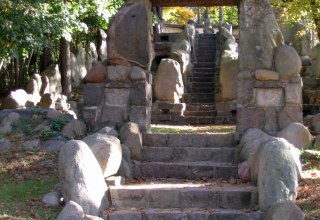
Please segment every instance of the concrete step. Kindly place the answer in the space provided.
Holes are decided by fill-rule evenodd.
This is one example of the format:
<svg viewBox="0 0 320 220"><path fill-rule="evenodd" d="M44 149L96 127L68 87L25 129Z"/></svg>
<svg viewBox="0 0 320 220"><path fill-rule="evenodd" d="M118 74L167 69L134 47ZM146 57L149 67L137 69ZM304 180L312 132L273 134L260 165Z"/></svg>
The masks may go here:
<svg viewBox="0 0 320 220"><path fill-rule="evenodd" d="M191 180L207 178L224 179L237 178L237 165L229 163L200 162L136 162L132 164L132 172L134 178L166 178L187 179Z"/></svg>
<svg viewBox="0 0 320 220"><path fill-rule="evenodd" d="M197 87L197 88L201 87L199 88L214 88L214 82L194 82L193 84L193 88Z"/></svg>
<svg viewBox="0 0 320 220"><path fill-rule="evenodd" d="M226 183L224 184L212 181L207 183L199 181L179 181L175 180L171 181L163 181L149 181L110 188L110 196L112 204L111 208L133 208L137 209L144 208L144 209L149 208L168 209L175 208L190 208L233 209L249 209L255 207L257 203L257 191L256 187L246 184L234 184L234 185Z"/></svg>
<svg viewBox="0 0 320 220"><path fill-rule="evenodd" d="M213 74L214 72L218 72L219 70L220 69L216 67L214 68L209 69L207 68L197 68L193 69L193 75L198 74L205 74L203 75L208 74Z"/></svg>
<svg viewBox="0 0 320 220"><path fill-rule="evenodd" d="M202 62L211 62L215 60L215 56L210 57L212 56L208 57L207 59L207 57L203 57L197 58L197 61Z"/></svg>
<svg viewBox="0 0 320 220"><path fill-rule="evenodd" d="M211 125L215 123L215 117L213 116L185 116L184 119L187 123L185 124L190 125Z"/></svg>
<svg viewBox="0 0 320 220"><path fill-rule="evenodd" d="M215 91L214 87L204 87L206 88L198 87L193 87L189 89L190 92L195 93L211 93L209 92L213 93Z"/></svg>
<svg viewBox="0 0 320 220"><path fill-rule="evenodd" d="M215 111L215 105L190 105L192 104L186 106L186 111L203 111L201 112L208 111Z"/></svg>
<svg viewBox="0 0 320 220"><path fill-rule="evenodd" d="M191 103L202 103L204 104L209 103L214 104L215 98L213 97L205 97L199 98L201 97L195 97L197 98L192 98L191 101ZM196 94L197 93L193 94L196 95Z"/></svg>
<svg viewBox="0 0 320 220"><path fill-rule="evenodd" d="M196 77L194 77L190 76L188 80L190 81L188 82L214 82L214 77L209 75L208 76Z"/></svg>
<svg viewBox="0 0 320 220"><path fill-rule="evenodd" d="M215 111L185 111L184 114L186 116L195 116L199 117L204 116L215 116L217 112Z"/></svg>
<svg viewBox="0 0 320 220"><path fill-rule="evenodd" d="M215 67L215 63L213 62L197 62L195 63L194 64L194 68L213 68Z"/></svg>
<svg viewBox="0 0 320 220"><path fill-rule="evenodd" d="M112 208L105 211L105 214L103 215L103 219L110 220L259 220L261 213L259 212L247 212L238 210L212 209L208 209L190 208L182 210L180 209L146 209L140 210L136 209L116 209Z"/></svg>
<svg viewBox="0 0 320 220"><path fill-rule="evenodd" d="M235 157L235 148L181 148L159 147L143 147L143 161L166 162L185 162L208 161L213 161L219 163L230 163L234 161Z"/></svg>
<svg viewBox="0 0 320 220"><path fill-rule="evenodd" d="M143 146L162 147L170 147L174 148L179 147L197 147L202 148L209 147L213 148L226 147L234 147L238 144L235 140L235 132L228 132L230 133L208 134L174 134L166 133L168 134L161 133L143 134Z"/></svg>

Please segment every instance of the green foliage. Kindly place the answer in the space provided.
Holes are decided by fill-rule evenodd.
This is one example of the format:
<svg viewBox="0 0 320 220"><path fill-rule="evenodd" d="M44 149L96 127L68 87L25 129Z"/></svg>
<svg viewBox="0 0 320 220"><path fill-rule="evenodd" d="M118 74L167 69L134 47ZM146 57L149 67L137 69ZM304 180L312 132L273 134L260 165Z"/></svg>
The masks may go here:
<svg viewBox="0 0 320 220"><path fill-rule="evenodd" d="M226 23L234 25L238 25L238 11L237 7L233 6L224 6L222 7L223 13L223 19L224 23ZM210 13L210 18L212 23L215 24L219 24L219 8L217 7L213 8L211 8Z"/></svg>
<svg viewBox="0 0 320 220"><path fill-rule="evenodd" d="M51 123L52 125L51 124L51 129L54 131L60 132L65 125L69 122L70 122L70 118L68 117L63 117L52 121Z"/></svg>
<svg viewBox="0 0 320 220"><path fill-rule="evenodd" d="M0 5L0 59L5 60L9 58L24 58L28 56L28 52L32 51L39 52L45 47L51 47L54 40L64 37L69 41L73 40L73 35L80 33L85 33L95 28L101 28L106 29L110 19L123 2L123 0L70 0L66 1L62 0L1 0Z"/></svg>
<svg viewBox="0 0 320 220"><path fill-rule="evenodd" d="M42 120L41 117L35 119L27 118L23 118L25 117L21 118L14 123L13 122L12 129L12 133L17 134L22 134L28 136L32 134L36 126L40 124Z"/></svg>
<svg viewBox="0 0 320 220"><path fill-rule="evenodd" d="M59 134L59 132L51 130L44 130L41 134L41 139L44 140L45 140L52 137L57 137Z"/></svg>

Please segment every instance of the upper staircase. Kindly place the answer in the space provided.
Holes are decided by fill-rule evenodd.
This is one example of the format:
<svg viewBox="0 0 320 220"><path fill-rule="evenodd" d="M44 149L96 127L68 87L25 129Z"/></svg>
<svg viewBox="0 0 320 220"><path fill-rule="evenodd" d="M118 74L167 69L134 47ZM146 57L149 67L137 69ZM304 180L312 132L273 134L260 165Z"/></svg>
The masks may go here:
<svg viewBox="0 0 320 220"><path fill-rule="evenodd" d="M219 70L216 65L216 61L218 44L218 36L215 34L197 34L195 40L194 56L192 60L193 68L192 73L187 80L186 91L183 98L183 102L187 105L183 116L169 113L171 112L162 113L159 109L152 111L152 123L171 124L178 124L201 125L214 124L216 114L214 97L215 97L216 76Z"/></svg>
<svg viewBox="0 0 320 220"><path fill-rule="evenodd" d="M223 134L145 134L143 140L144 144L142 161L133 161L132 166L134 181L130 181L122 186L111 187L109 196L112 207L105 212L104 219L113 220L152 220L258 220L260 213L249 211L257 206L257 189L253 186L241 183L237 178L236 150L235 148L234 133L227 133Z"/></svg>

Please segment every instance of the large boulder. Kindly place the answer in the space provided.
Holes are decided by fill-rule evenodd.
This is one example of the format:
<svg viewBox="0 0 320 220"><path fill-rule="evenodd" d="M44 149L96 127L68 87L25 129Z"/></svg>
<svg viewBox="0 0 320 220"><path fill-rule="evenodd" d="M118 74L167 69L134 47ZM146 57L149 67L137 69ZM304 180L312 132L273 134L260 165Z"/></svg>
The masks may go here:
<svg viewBox="0 0 320 220"><path fill-rule="evenodd" d="M105 63L98 62L94 64L93 64L91 68L88 72L87 74L84 78L84 82L89 83L101 83L106 81L107 69L106 65L103 64Z"/></svg>
<svg viewBox="0 0 320 220"><path fill-rule="evenodd" d="M9 95L4 98L2 102L2 108L5 109L17 109L24 108L27 101L28 101L29 97L29 96L26 91L22 89L17 89L19 90L11 91Z"/></svg>
<svg viewBox="0 0 320 220"><path fill-rule="evenodd" d="M295 149L295 147L283 139L277 139L268 141L261 145L261 152L259 161L258 182L259 200L259 204L261 211L265 211L273 206L278 203L290 200L293 201L297 198L297 191L299 174L299 170L297 167L296 161L292 153L292 149Z"/></svg>
<svg viewBox="0 0 320 220"><path fill-rule="evenodd" d="M77 119L73 119L65 125L62 129L61 134L71 139L73 139L76 137L80 137L85 135L86 131L86 127L85 123Z"/></svg>
<svg viewBox="0 0 320 220"><path fill-rule="evenodd" d="M40 89L39 89L37 80L35 79L30 79L27 84L26 88L26 92L29 94L38 94L40 93Z"/></svg>
<svg viewBox="0 0 320 220"><path fill-rule="evenodd" d="M117 173L119 169L121 163L122 155L122 150L121 146L120 141L118 138L102 133L98 132L84 138L83 141L88 145L95 156L100 166L103 173L104 177L107 177Z"/></svg>
<svg viewBox="0 0 320 220"><path fill-rule="evenodd" d="M50 93L50 88L49 79L46 75L42 75L44 76L41 76L41 82L40 95L44 95L45 94Z"/></svg>
<svg viewBox="0 0 320 220"><path fill-rule="evenodd" d="M127 179L132 179L132 174L130 166L128 162L123 158L122 159L121 164L118 172L117 175L121 176Z"/></svg>
<svg viewBox="0 0 320 220"><path fill-rule="evenodd" d="M108 63L111 65L118 65L129 66L136 65L141 67L144 69L150 69L154 55L152 43L152 36L150 27L152 26L151 5L147 5L142 2L136 2L134 3L127 3L119 10L110 26L108 30Z"/></svg>
<svg viewBox="0 0 320 220"><path fill-rule="evenodd" d="M116 66L108 66L107 69L107 76L106 78L108 82L124 82L128 80L129 74L129 68L124 66L118 65Z"/></svg>
<svg viewBox="0 0 320 220"><path fill-rule="evenodd" d="M98 62L98 55L96 47L94 43L92 42L87 42L85 50L86 50L86 52L85 65L87 70L91 69L93 64L97 62Z"/></svg>
<svg viewBox="0 0 320 220"><path fill-rule="evenodd" d="M239 158L242 161L246 161L251 159L254 154L259 148L260 146L263 142L271 140L273 137L262 131L256 128L251 128L246 131L242 137L242 138L238 147L240 153Z"/></svg>
<svg viewBox="0 0 320 220"><path fill-rule="evenodd" d="M50 93L47 93L42 95L39 104L38 102L38 106L42 107L43 108L50 108L55 109L55 105L56 97L54 94Z"/></svg>
<svg viewBox="0 0 320 220"><path fill-rule="evenodd" d="M310 57L311 59L311 64L312 64L311 68L312 72L312 76L319 79L320 77L320 44L317 44L316 46L312 48Z"/></svg>
<svg viewBox="0 0 320 220"><path fill-rule="evenodd" d="M71 70L72 82L74 86L78 87L80 84L83 78L87 75L86 60L86 52L85 48L77 48L71 52L70 62Z"/></svg>
<svg viewBox="0 0 320 220"><path fill-rule="evenodd" d="M278 47L275 54L275 71L279 73L281 82L282 81L288 81L291 77L296 76L300 73L302 66L301 58L300 57L294 48L288 45L283 45L279 47Z"/></svg>
<svg viewBox="0 0 320 220"><path fill-rule="evenodd" d="M301 22L289 23L284 22L280 23L281 30L284 37L284 41L286 45L291 45L296 49L299 56L306 56L310 54L311 47L312 43L311 41L312 35L311 30Z"/></svg>
<svg viewBox="0 0 320 220"><path fill-rule="evenodd" d="M189 41L185 39L181 39L183 40L176 41L176 42L172 44L171 48L171 52L182 51L186 51L184 52L190 53L191 51L191 45Z"/></svg>
<svg viewBox="0 0 320 220"><path fill-rule="evenodd" d="M0 153L3 152L4 152L8 151L11 147L11 142L8 140L4 138L0 139Z"/></svg>
<svg viewBox="0 0 320 220"><path fill-rule="evenodd" d="M286 139L289 143L293 144L296 148L301 149L306 147L310 145L312 140L312 136L307 127L299 123L291 123L278 133L278 137Z"/></svg>
<svg viewBox="0 0 320 220"><path fill-rule="evenodd" d="M225 51L222 56L221 58L220 67L220 83L222 92L221 95L222 100L225 101L233 100L237 99L237 80L237 76L239 72L239 63L237 55L239 55L237 53L230 51Z"/></svg>
<svg viewBox="0 0 320 220"><path fill-rule="evenodd" d="M268 69L272 69L273 63L274 52L275 48L276 48L284 43L282 34L280 28L278 24L269 0L245 0L240 2L240 16L239 14L240 33L241 39L240 37L239 50L240 54L239 58L240 64L240 69L243 70Z"/></svg>
<svg viewBox="0 0 320 220"><path fill-rule="evenodd" d="M47 76L49 80L49 92L52 93L61 93L62 91L61 80L61 76L60 72L59 67L58 65L50 65L45 71L40 74L43 76Z"/></svg>
<svg viewBox="0 0 320 220"><path fill-rule="evenodd" d="M1 121L0 128L0 133L5 134L10 133L12 130L12 126L15 122L19 120L21 116L19 115L21 114L14 112L9 113L5 118Z"/></svg>
<svg viewBox="0 0 320 220"><path fill-rule="evenodd" d="M99 164L87 144L82 141L71 140L61 147L59 158L59 178L64 199L66 202L73 201L77 203L82 207L85 214L97 215L108 206L108 200L106 195L107 187Z"/></svg>
<svg viewBox="0 0 320 220"><path fill-rule="evenodd" d="M65 206L60 213L57 218L57 220L79 220L84 218L84 212L81 206L75 202L73 201L68 201Z"/></svg>
<svg viewBox="0 0 320 220"><path fill-rule="evenodd" d="M273 206L272 208L268 209L266 213L262 214L264 215L259 219L264 220L303 220L304 218L304 214L300 208L291 201L286 201L284 202L278 203Z"/></svg>
<svg viewBox="0 0 320 220"><path fill-rule="evenodd" d="M129 122L122 126L120 130L120 137L122 144L126 145L130 150L130 156L132 160L142 160L142 137L139 128L138 124L131 122Z"/></svg>
<svg viewBox="0 0 320 220"><path fill-rule="evenodd" d="M179 103L182 96L184 92L184 86L181 72L179 63L177 61L170 59L162 59L157 71L154 83L155 84L154 89L155 97L160 101L168 101L174 103Z"/></svg>
<svg viewBox="0 0 320 220"><path fill-rule="evenodd" d="M101 29L100 28L98 32L100 39L100 45L98 45L98 54L99 60L103 61L107 59L107 35L105 31Z"/></svg>

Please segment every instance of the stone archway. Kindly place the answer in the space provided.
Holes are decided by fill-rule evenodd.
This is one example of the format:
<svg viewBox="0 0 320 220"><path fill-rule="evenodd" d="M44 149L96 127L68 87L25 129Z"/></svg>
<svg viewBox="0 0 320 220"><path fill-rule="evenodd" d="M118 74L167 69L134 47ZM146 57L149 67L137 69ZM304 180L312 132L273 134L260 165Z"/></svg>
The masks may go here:
<svg viewBox="0 0 320 220"><path fill-rule="evenodd" d="M278 131L291 122L302 122L302 107L301 92L302 82L299 73L299 61L301 67L301 61L296 59L296 53L290 46L283 46L283 38L268 0L227 0L223 1L217 0L202 0L198 1L186 0L150 0L128 0L116 15L109 30L108 37L108 57L107 82L102 85L93 86L100 99L91 106L85 106L84 113L86 120L94 126L99 126L105 123L121 123L132 121L139 124L141 131L150 132L151 110L151 100L152 96L151 85L152 81L150 71L151 62L153 58L152 43L152 30L151 9L152 5L163 6L191 6L239 5L240 11L240 71L238 75L237 120L237 133L242 134L246 129L254 127L269 132ZM287 57L287 63L280 62L283 56Z"/></svg>

